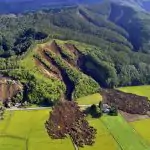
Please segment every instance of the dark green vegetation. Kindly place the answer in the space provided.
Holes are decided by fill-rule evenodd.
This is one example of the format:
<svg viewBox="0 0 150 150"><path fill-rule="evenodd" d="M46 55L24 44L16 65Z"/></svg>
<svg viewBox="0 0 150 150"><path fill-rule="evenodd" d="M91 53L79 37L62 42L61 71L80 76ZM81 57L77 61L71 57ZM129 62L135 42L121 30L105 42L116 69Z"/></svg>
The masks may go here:
<svg viewBox="0 0 150 150"><path fill-rule="evenodd" d="M57 40L53 41L50 41L44 44L38 45L31 50L23 56L19 57L17 60L17 65L16 69L5 69L0 71L6 76L8 76L16 80L20 80L24 87L23 93L20 93L13 98L13 102L21 102L21 103L26 101L33 104L51 105L55 102L61 98L65 98L71 100L92 94L98 92L100 88L98 83L88 76L81 71L77 63L80 55L86 55L81 53L85 47L80 44L73 41L62 41ZM80 50L78 50L73 44L80 45ZM15 61L15 58L12 58L12 61Z"/></svg>
<svg viewBox="0 0 150 150"><path fill-rule="evenodd" d="M99 90L99 86L104 87L111 88L120 86L150 84L150 54L149 47L150 32L149 24L150 18L148 14L143 11L138 12L134 8L120 5L106 1L100 4L87 6L74 6L66 8L60 8L50 9L42 11L17 15L6 15L0 16L0 55L5 58L0 60L1 71L6 75L21 81L24 85L23 101L29 101L30 103L45 104L50 104L62 97L69 99L79 98L80 97L95 93ZM56 49L53 52L52 47L46 48L37 47L43 52L40 53L35 50L38 43L44 43L53 39L61 39L53 45ZM7 57L12 56L11 59Z"/></svg>
<svg viewBox="0 0 150 150"><path fill-rule="evenodd" d="M90 114L93 118L97 118L101 117L103 112L102 111L101 105L100 107L94 104L92 105L90 106L92 107L90 107L85 110L85 114L88 114L86 115Z"/></svg>

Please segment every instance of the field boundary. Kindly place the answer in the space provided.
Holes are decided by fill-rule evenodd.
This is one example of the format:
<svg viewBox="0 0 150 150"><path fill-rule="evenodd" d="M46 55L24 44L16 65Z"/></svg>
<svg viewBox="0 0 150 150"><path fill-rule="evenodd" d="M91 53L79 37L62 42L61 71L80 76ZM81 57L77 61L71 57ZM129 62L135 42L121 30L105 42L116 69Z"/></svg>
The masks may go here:
<svg viewBox="0 0 150 150"><path fill-rule="evenodd" d="M26 138L18 136L6 134L2 134L1 133L0 138L4 137L8 138L6 137L10 138L22 140L26 140Z"/></svg>
<svg viewBox="0 0 150 150"><path fill-rule="evenodd" d="M8 120L7 118L6 126L4 126L4 128L2 130L1 134L4 134L6 131L8 127L13 115L14 115L14 112L11 112L7 115L9 115Z"/></svg>
<svg viewBox="0 0 150 150"><path fill-rule="evenodd" d="M133 130L135 133L136 134L142 139L144 140L141 141L142 145L144 141L148 146L150 146L150 142L149 142L141 136L133 126L129 123L129 125Z"/></svg>
<svg viewBox="0 0 150 150"><path fill-rule="evenodd" d="M106 128L107 129L109 133L118 145L120 149L120 150L124 150L122 146L120 144L116 139L114 135L112 133L108 128L105 122L104 124L104 121L100 120L99 120Z"/></svg>

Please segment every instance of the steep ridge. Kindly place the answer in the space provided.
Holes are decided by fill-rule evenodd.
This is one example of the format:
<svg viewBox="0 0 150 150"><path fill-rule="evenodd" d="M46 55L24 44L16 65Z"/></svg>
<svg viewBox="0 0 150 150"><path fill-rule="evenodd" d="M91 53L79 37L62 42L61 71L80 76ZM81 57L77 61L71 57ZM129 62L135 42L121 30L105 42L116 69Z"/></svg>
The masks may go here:
<svg viewBox="0 0 150 150"><path fill-rule="evenodd" d="M98 89L98 85L96 85L95 81L91 79L88 76L84 75L83 76L81 71L80 73L80 66L78 66L78 60L81 53L74 45L67 43L62 44L61 42L54 40L49 44L46 44L45 47L41 48L38 49L38 55L34 55L36 61L38 60L38 64L37 61L36 64L40 69L42 71L40 72L45 74L45 70L43 68L46 68L48 72L49 77L51 78L55 77L65 83L66 87L66 91L64 94L65 98L69 100L75 99L74 98L75 96L79 96L77 95L76 94L76 87L82 83L81 80L89 82L88 81L89 79L92 81L89 81L94 83L97 87L97 91ZM40 64L42 64L42 69L41 66ZM90 85L89 85L89 86L93 87ZM51 65L51 69L50 67Z"/></svg>

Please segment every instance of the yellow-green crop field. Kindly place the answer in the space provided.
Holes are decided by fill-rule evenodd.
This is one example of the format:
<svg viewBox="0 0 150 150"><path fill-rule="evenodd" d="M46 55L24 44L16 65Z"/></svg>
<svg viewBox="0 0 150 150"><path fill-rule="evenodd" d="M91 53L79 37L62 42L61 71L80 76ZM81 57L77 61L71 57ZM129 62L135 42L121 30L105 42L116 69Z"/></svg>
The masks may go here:
<svg viewBox="0 0 150 150"><path fill-rule="evenodd" d="M74 148L70 139L69 138L64 140L54 140L50 139L45 129L44 124L49 114L49 110L42 110L34 111L36 110L32 111L9 111L6 113L5 120L0 122L0 150L66 150L67 147L68 149L69 150L74 150Z"/></svg>
<svg viewBox="0 0 150 150"><path fill-rule="evenodd" d="M145 96L149 98L150 101L150 85L145 85L143 86L133 86L127 87L117 88L120 90L127 93L130 93L142 96Z"/></svg>
<svg viewBox="0 0 150 150"><path fill-rule="evenodd" d="M98 103L102 100L102 96L98 93L95 94L87 96L77 99L77 103L80 105L87 105L96 104L100 104Z"/></svg>
<svg viewBox="0 0 150 150"><path fill-rule="evenodd" d="M150 143L149 143L138 134L137 133L133 127L128 123L127 123L121 115L115 117L105 116L107 117L102 117L102 121L105 125L111 134L117 142L122 150L150 150Z"/></svg>
<svg viewBox="0 0 150 150"><path fill-rule="evenodd" d="M130 123L141 137L143 137L145 140L146 141L150 143L150 119L143 119L145 120L141 120Z"/></svg>
<svg viewBox="0 0 150 150"><path fill-rule="evenodd" d="M7 111L5 115L5 119L2 121L0 121L0 150L74 150L74 147L69 137L65 139L61 140L52 140L48 135L45 129L44 124L47 119L49 115L49 110L25 110L23 111ZM150 138L149 137L146 129L138 130L142 126L148 128L149 122L137 125L137 123L130 125L120 115L116 117L104 116L100 119L94 119L89 117L87 118L91 126L96 127L97 131L95 143L93 146L85 146L84 148L80 148L80 150L100 150L98 149L107 150L150 150L150 146L148 141L143 139ZM133 127L142 133L141 135L136 133ZM145 134L148 136L145 138Z"/></svg>
<svg viewBox="0 0 150 150"><path fill-rule="evenodd" d="M147 143L150 143L150 119L143 119L138 121L132 122L129 124L134 128L138 135L142 137ZM146 85L142 86L137 86L123 87L118 89L124 92L135 94L137 95L144 96L148 97L150 101L150 85Z"/></svg>
<svg viewBox="0 0 150 150"><path fill-rule="evenodd" d="M91 118L87 121L89 121L90 125L97 129L97 132L95 144L91 147L92 146L85 146L84 148L80 148L80 150L99 150L100 148L104 150L120 150L120 149L117 143L113 137L110 133L108 129L105 126L100 119L91 119Z"/></svg>

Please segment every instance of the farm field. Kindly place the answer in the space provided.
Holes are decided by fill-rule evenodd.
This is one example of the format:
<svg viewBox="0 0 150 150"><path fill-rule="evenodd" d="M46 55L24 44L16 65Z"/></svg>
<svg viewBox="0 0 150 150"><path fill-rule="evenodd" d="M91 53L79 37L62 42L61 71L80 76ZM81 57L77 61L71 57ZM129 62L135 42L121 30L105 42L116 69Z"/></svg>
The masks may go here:
<svg viewBox="0 0 150 150"><path fill-rule="evenodd" d="M51 149L56 150L65 150L67 146L69 150L73 150L74 148L70 139L69 138L64 140L54 140L50 139L45 130L44 123L47 118L48 118L49 110L40 110L36 111L21 111L7 112L6 117L5 115L5 120L0 122L0 149L3 150L40 150L42 149L47 150Z"/></svg>
<svg viewBox="0 0 150 150"><path fill-rule="evenodd" d="M87 105L96 104L100 104L98 103L102 100L102 96L98 93L95 94L87 96L77 99L77 103L80 105Z"/></svg>
<svg viewBox="0 0 150 150"><path fill-rule="evenodd" d="M117 143L107 129L101 121L100 119L91 119L91 118L87 121L89 121L90 125L97 129L97 132L95 144L91 147L92 146L85 146L84 148L80 148L80 150L99 150L101 148L103 150L120 150L120 149Z"/></svg>
<svg viewBox="0 0 150 150"><path fill-rule="evenodd" d="M68 150L74 150L73 145L69 137L63 140L54 140L50 139L45 130L44 123L48 116L50 110L46 110L14 111L7 111L5 115L5 119L2 121L0 121L0 149L3 150L42 150L40 149L49 150L49 149L56 150L66 150L66 146ZM120 115L116 117L104 116L100 119L94 119L90 117L87 118L91 126L95 127L97 130L96 140L95 144L91 147L92 146L86 146L83 148L78 149L81 150L99 150L100 146L104 150L149 150L149 143L144 141L150 141L149 137L150 133L146 131L150 120L146 120L143 122L139 122L131 123L131 127ZM138 134L134 131L133 127L140 133ZM142 125L142 130L141 128Z"/></svg>
<svg viewBox="0 0 150 150"><path fill-rule="evenodd" d="M144 138L146 141L150 143L150 132L149 128L150 124L150 119L143 119L145 120L141 120L133 122L130 123L140 136Z"/></svg>
<svg viewBox="0 0 150 150"><path fill-rule="evenodd" d="M69 138L64 140L54 140L50 139L45 130L44 125L45 120L48 118L49 110L35 110L33 111L8 111L5 116L4 120L0 122L0 149L3 150L27 150L25 149L32 150L40 150L42 149L47 150L51 149L56 150L65 150L67 146L67 150L74 150L74 148L70 139ZM91 149L98 150L100 146L101 147L105 150L114 150L118 150L118 146L116 142L111 135L107 129L99 119L96 119L88 118L88 120L92 126L96 128L97 130L96 142L92 147L88 146L82 149L85 150L93 150Z"/></svg>
<svg viewBox="0 0 150 150"><path fill-rule="evenodd" d="M144 85L146 86L134 86L126 87L118 88L118 90L128 93L136 94L141 96L145 96L149 98L150 100L150 86L148 85Z"/></svg>
<svg viewBox="0 0 150 150"><path fill-rule="evenodd" d="M105 125L109 131L113 136L114 138L123 150L150 150L150 146L149 143L144 140L140 135L136 133L134 129L119 115L120 116L115 117L105 116L107 117L102 117L102 121Z"/></svg>

